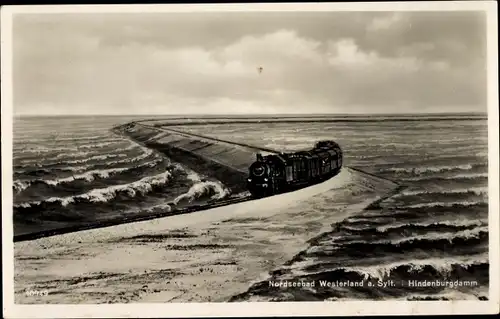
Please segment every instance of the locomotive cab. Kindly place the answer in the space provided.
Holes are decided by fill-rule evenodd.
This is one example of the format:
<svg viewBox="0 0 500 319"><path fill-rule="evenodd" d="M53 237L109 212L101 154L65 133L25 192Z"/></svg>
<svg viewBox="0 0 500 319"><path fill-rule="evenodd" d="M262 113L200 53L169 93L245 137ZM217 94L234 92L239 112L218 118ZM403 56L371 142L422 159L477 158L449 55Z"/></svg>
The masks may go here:
<svg viewBox="0 0 500 319"><path fill-rule="evenodd" d="M249 175L247 181L247 188L254 197L261 197L269 195L272 188L272 182L269 177L270 167L258 154L257 157L257 161L252 164L249 168Z"/></svg>
<svg viewBox="0 0 500 319"><path fill-rule="evenodd" d="M284 179L284 173L282 170L283 165L277 165L277 156L269 155L264 157L260 154L256 154L256 161L249 166L249 175L247 181L247 188L254 197L260 197L269 196L278 193L280 189L281 180Z"/></svg>

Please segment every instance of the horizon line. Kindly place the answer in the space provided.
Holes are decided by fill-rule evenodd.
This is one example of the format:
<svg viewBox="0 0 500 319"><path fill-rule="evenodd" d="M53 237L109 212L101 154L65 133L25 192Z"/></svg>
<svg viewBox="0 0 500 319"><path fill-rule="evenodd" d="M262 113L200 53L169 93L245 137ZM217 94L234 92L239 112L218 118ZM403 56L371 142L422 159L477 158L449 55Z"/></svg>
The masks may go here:
<svg viewBox="0 0 500 319"><path fill-rule="evenodd" d="M50 114L13 114L13 117L51 117L94 116L180 116L184 117L205 116L244 116L248 117L257 116L305 116L309 117L316 116L394 116L417 115L441 115L476 114L487 115L488 111L458 111L454 112L416 112L386 113L253 113L249 114L241 113L192 113L188 114L176 113L155 113L147 114L135 113L119 114L107 113L63 114L58 113Z"/></svg>

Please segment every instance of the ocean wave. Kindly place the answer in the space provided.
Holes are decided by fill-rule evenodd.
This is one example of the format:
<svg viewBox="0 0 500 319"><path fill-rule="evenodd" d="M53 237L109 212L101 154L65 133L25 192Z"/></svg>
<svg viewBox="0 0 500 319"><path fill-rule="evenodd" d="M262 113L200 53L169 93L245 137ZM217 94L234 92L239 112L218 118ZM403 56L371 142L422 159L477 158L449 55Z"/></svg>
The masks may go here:
<svg viewBox="0 0 500 319"><path fill-rule="evenodd" d="M349 150L353 152L360 152L368 150L371 153L388 153L391 151L401 151L406 150L420 157L429 155L434 156L439 156L442 154L447 154L460 152L465 153L471 153L478 150L483 150L487 148L487 143L480 143L473 144L469 141L463 141L447 142L435 141L438 143L433 143L427 142L423 144L419 143L417 144L405 142L399 143L381 141L376 143L368 144L366 140L358 139L360 140L355 140L349 135Z"/></svg>
<svg viewBox="0 0 500 319"><path fill-rule="evenodd" d="M110 137L108 132L104 131L102 135L84 136L77 136L65 135L66 137L60 138L59 135L52 135L46 136L39 138L26 140L15 138L14 140L14 144L44 144L53 146L62 145L70 143L74 143L78 144L82 142L101 140L101 142L113 142L119 141L124 139L122 138L116 138Z"/></svg>
<svg viewBox="0 0 500 319"><path fill-rule="evenodd" d="M487 174L470 174L468 175L464 175L444 177L431 177L407 179L398 179L403 183L409 186L409 189L414 189L418 187L420 189L425 189L431 191L440 191L444 189L471 188L486 187L488 182L488 178Z"/></svg>
<svg viewBox="0 0 500 319"><path fill-rule="evenodd" d="M18 193L21 192L26 189L31 185L30 181L25 181L17 180L13 182L13 187L14 191Z"/></svg>
<svg viewBox="0 0 500 319"><path fill-rule="evenodd" d="M25 176L34 177L52 175L57 175L61 173L70 173L81 172L87 170L92 165L85 165L81 166L76 166L70 167L72 166L57 168L53 168L49 169L45 168L25 169L16 169L14 172L14 177L21 177L19 176L27 177ZM21 182L28 182L32 180L25 180L25 179Z"/></svg>
<svg viewBox="0 0 500 319"><path fill-rule="evenodd" d="M359 265L345 266L338 264L322 263L322 261L312 258L299 261L283 268L287 273L287 277L306 276L321 276L327 274L337 274L344 278L349 273L355 274L361 280L368 280L372 279L379 280L386 280L392 278L404 278L417 279L419 274L436 274L436 277L446 278L452 275L458 270L470 270L474 268L480 268L488 265L489 259L487 253L480 253L480 254L439 257L428 257L405 260L400 260L381 264Z"/></svg>
<svg viewBox="0 0 500 319"><path fill-rule="evenodd" d="M117 141L109 141L111 142L106 142L96 143L85 145L78 146L79 149L91 149L102 148L106 146L114 145L119 144ZM128 140L124 139L122 140L119 141L120 142L128 142Z"/></svg>
<svg viewBox="0 0 500 319"><path fill-rule="evenodd" d="M156 153L151 149L140 147L143 152L139 155L134 157L121 159L113 161L108 161L100 163L85 163L91 159L74 161L65 161L65 162L49 164L45 163L41 163L34 165L18 165L14 166L14 172L15 176L23 177L27 176L31 177L36 176L57 175L59 173L78 173L83 172L89 169L93 170L106 169L113 166L127 164L127 165L136 163L146 159L153 154L155 154L155 158L154 162L157 163L163 161L163 157L156 156ZM86 165L70 166L65 166L65 164L72 164L84 164ZM93 160L100 159L107 159L107 157L94 157Z"/></svg>
<svg viewBox="0 0 500 319"><path fill-rule="evenodd" d="M299 268L291 272L281 269L273 271L271 276L254 284L244 293L235 296L229 301L286 301L309 300L323 301L354 300L366 299L373 300L406 299L411 296L417 296L416 300L425 295L431 295L427 300L444 300L467 299L483 300L487 294L489 264L487 259L480 255L475 255L445 259L429 259L400 261L379 265L363 267L337 267L324 269L318 272L308 272ZM277 280L316 282L316 287L300 287L292 289L283 289L271 287L268 282ZM341 288L322 286L322 281L334 283L337 281L364 282L363 288L351 287ZM378 285L379 280L386 281L391 280L396 286L389 285L384 287ZM412 286L412 280L421 284L427 281L428 287ZM372 283L371 287L366 282Z"/></svg>
<svg viewBox="0 0 500 319"><path fill-rule="evenodd" d="M129 168L113 168L115 169L97 170L88 171L81 174L73 175L68 177L51 180L34 180L28 182L28 186L36 183L40 183L55 186L59 184L72 182L76 180L84 180L90 182L98 178L107 178L113 174L129 170Z"/></svg>
<svg viewBox="0 0 500 319"><path fill-rule="evenodd" d="M388 153L387 156L376 159L372 162L364 162L362 166L369 167L374 170L383 174L395 173L387 170L395 168L402 168L410 170L414 168L437 167L447 167L465 165L471 164L472 165L479 170L482 167L487 168L487 158L479 156L476 153L472 154L463 154L457 155L455 151L454 153L444 154L441 155L425 153L418 156L408 157L393 157L392 153ZM349 149L344 153L354 154L358 153L362 154L366 154L368 151L360 149L359 152L355 152ZM455 165L450 165L450 163L458 163ZM449 173L447 170L441 173ZM375 154L380 154L379 152L375 152Z"/></svg>
<svg viewBox="0 0 500 319"><path fill-rule="evenodd" d="M145 209L145 211L150 213L159 211L164 212L168 212L172 211L172 206L169 204L164 204L166 203L162 204L161 204L149 207Z"/></svg>
<svg viewBox="0 0 500 319"><path fill-rule="evenodd" d="M65 153L58 154L55 158L55 159L59 159L80 158L83 160L88 157L93 155L102 153L103 152L102 148L88 148L87 147L88 151L80 151L69 154ZM122 148L117 147L111 150L114 153L125 152L129 150L134 149L139 147L139 145L135 144L131 144L126 147ZM101 144L105 144L107 143L103 143ZM92 158L94 157L89 157Z"/></svg>
<svg viewBox="0 0 500 319"><path fill-rule="evenodd" d="M77 181L82 181L91 182L97 179L107 179L119 173L128 172L131 177L136 177L137 173L141 174L146 172L145 169L157 166L160 162L154 161L150 162L147 162L139 166L135 166L115 168L90 170L80 174L77 174L66 177L61 177L54 179L38 179L26 181L18 181L22 183L22 187L14 187L18 194L26 189L32 190L28 187L36 187L31 194L37 194L37 197L42 195L48 190L56 193L61 191L66 192L69 190L76 192L75 186L79 189L83 190L95 187L93 184L89 184L81 186L75 185L67 185ZM50 189L40 189L39 186L48 186ZM111 184L116 182L107 180L105 184ZM67 189L61 188L61 187L66 187L71 186ZM59 187L53 188L58 185Z"/></svg>
<svg viewBox="0 0 500 319"><path fill-rule="evenodd" d="M466 248L484 246L488 240L488 226L481 226L471 229L467 229L455 232L451 232L441 233L437 231L402 238L401 232L396 238L380 239L375 236L358 236L350 237L344 235L333 241L328 238L318 240L313 249L308 251L308 256L315 258L322 259L343 258L351 261L361 259L375 258L382 255L386 256L395 255L410 255L414 253L423 252L432 253L443 252L448 253Z"/></svg>
<svg viewBox="0 0 500 319"><path fill-rule="evenodd" d="M366 141L360 140L358 141L352 141L351 144L353 146L349 147L354 150L360 150L364 148L367 149L378 149L378 148L395 150L393 149L399 149L420 150L432 148L434 146L438 146L442 148L459 147L470 147L469 141L462 141L458 140L454 141L443 141L443 144L439 140L439 144L433 144L428 142L424 143L419 143L397 142L381 142L367 145ZM465 145L459 143L463 143L467 143ZM442 145L446 143L449 144Z"/></svg>
<svg viewBox="0 0 500 319"><path fill-rule="evenodd" d="M419 181L440 180L448 180L469 179L474 179L487 178L489 174L485 173L473 173L469 174L459 174L451 176L435 177L426 177L420 178L422 177L409 178L405 178L404 181Z"/></svg>
<svg viewBox="0 0 500 319"><path fill-rule="evenodd" d="M108 138L110 137L106 134L107 132L103 132L106 133L102 135L97 135L85 136L77 137L73 136L67 137L58 138L58 136L55 137L55 138L51 136L52 141L57 142L65 142L89 140L94 140ZM111 139L108 141L116 141L121 139Z"/></svg>
<svg viewBox="0 0 500 319"><path fill-rule="evenodd" d="M465 219L449 220L443 219L443 220L423 222L413 221L400 222L383 224L375 224L367 222L359 225L361 223L352 223L348 220L336 224L336 229L346 231L350 233L369 236L367 235L379 235L391 232L397 234L411 232L445 231L452 232L483 226L488 224L488 220L484 219L470 220Z"/></svg>
<svg viewBox="0 0 500 319"><path fill-rule="evenodd" d="M441 202L435 203L437 202L431 203L423 203L405 206L408 208L465 208L473 206L487 206L487 203L482 202L470 201L463 201L461 202L455 202L447 203Z"/></svg>
<svg viewBox="0 0 500 319"><path fill-rule="evenodd" d="M13 166L16 171L20 169L32 168L36 167L38 168L43 167L47 167L59 165L74 164L84 164L88 162L95 161L110 159L115 158L121 158L129 156L128 154L100 154L102 155L97 155L80 159L70 160L43 162L37 161L36 163L30 162Z"/></svg>
<svg viewBox="0 0 500 319"><path fill-rule="evenodd" d="M210 195L212 194L211 199L217 200L222 199L230 195L230 190L221 183L217 181L200 181L193 184L187 192L176 197L173 202L176 206L181 202L185 202L190 203L199 198L203 196Z"/></svg>
<svg viewBox="0 0 500 319"><path fill-rule="evenodd" d="M382 221L378 221L371 217L376 217L383 216L385 215L380 215L380 213L377 213L377 216L366 215L362 215L365 217L360 216L352 217L347 218L344 222L351 224L384 224L384 222Z"/></svg>
<svg viewBox="0 0 500 319"><path fill-rule="evenodd" d="M13 149L14 157L14 159L18 159L17 155L22 154L28 153L29 154L39 154L57 152L77 151L79 149L75 147L51 147L37 146L35 147L18 147Z"/></svg>
<svg viewBox="0 0 500 319"><path fill-rule="evenodd" d="M145 159L153 154L155 154L155 151L151 149L147 148L145 148L141 146L142 153L139 155L134 157L121 160L107 162L106 164L109 165L113 165L127 163L134 163Z"/></svg>
<svg viewBox="0 0 500 319"><path fill-rule="evenodd" d="M347 238L343 241L339 242L335 242L339 249L353 248L357 247L361 249L357 251L365 251L371 247L383 248L383 246L388 247L390 246L396 248L420 248L436 246L437 247L440 242L452 244L455 242L466 241L473 239L480 239L488 235L488 226L481 226L471 229L467 229L451 233L431 232L414 236L408 236L403 238L386 240L373 240L369 241L361 240L350 240Z"/></svg>
<svg viewBox="0 0 500 319"><path fill-rule="evenodd" d="M84 158L82 159L88 158L92 158L93 155L97 154L101 154L101 156L105 156L106 155L102 155L102 151L98 150L99 151L79 151L71 153L60 153L53 157L55 159L61 159L80 158Z"/></svg>
<svg viewBox="0 0 500 319"><path fill-rule="evenodd" d="M406 296L398 299L400 300L409 301L440 301L461 300L461 301L468 300L489 300L484 298L488 295L487 291L483 294L480 295L468 293L463 293L454 289L452 289L442 293L435 294L429 295L431 294L410 294Z"/></svg>
<svg viewBox="0 0 500 319"><path fill-rule="evenodd" d="M92 156L87 158L74 160L66 161L64 161L64 164L80 164L92 161L98 161L110 159L115 158L121 158L129 156L128 154L123 154L119 153L121 154L108 154Z"/></svg>
<svg viewBox="0 0 500 319"><path fill-rule="evenodd" d="M455 230L459 229L483 226L488 223L488 220L443 220L438 222L418 223L401 223L384 225L375 227L375 231L383 233L391 230L395 230L405 228L414 229L418 228L427 229L440 229L448 227Z"/></svg>
<svg viewBox="0 0 500 319"><path fill-rule="evenodd" d="M458 268L466 270L474 267L475 266L487 265L489 261L488 256L484 254L479 255L465 256L460 256L449 258L435 258L403 261L395 262L383 265L379 265L360 267L350 267L342 268L346 271L351 271L361 274L366 279L378 279L382 280L390 278L397 274L416 275L423 272L430 273L434 271L444 278L448 277Z"/></svg>
<svg viewBox="0 0 500 319"><path fill-rule="evenodd" d="M149 192L151 192L154 186L159 186L164 185L169 181L172 176L172 171L166 171L162 173L152 176L145 177L139 180L127 184L115 185L104 188L94 189L84 194L59 198L61 197L52 197L42 201L24 203L14 206L24 208L42 205L44 203L58 203L62 206L66 206L77 201L81 201L82 200L95 203L98 202L107 202L115 198L120 193L124 193L129 197L134 197L138 194L144 195Z"/></svg>
<svg viewBox="0 0 500 319"><path fill-rule="evenodd" d="M450 189L439 191L417 190L405 190L402 192L393 196L393 198L418 195L432 195L453 194L458 194L466 196L469 195L475 195L479 196L488 194L488 189L485 187L470 187L472 188Z"/></svg>
<svg viewBox="0 0 500 319"><path fill-rule="evenodd" d="M488 197L486 192L479 190L473 191L452 191L448 192L434 191L429 191L419 194L410 194L406 193L393 196L383 201L379 206L383 207L431 207L437 204L443 203L443 205L453 205L453 203L467 205L467 203L477 203L486 202Z"/></svg>
<svg viewBox="0 0 500 319"><path fill-rule="evenodd" d="M58 158L65 156L71 157L76 157L76 153L82 156L86 155L90 152L83 152L80 150L87 150L100 149L106 147L106 146L117 145L117 146L125 142L131 143L130 141L125 139L120 140L115 140L104 142L88 144L68 147L48 146L38 146L32 147L20 145L13 149L14 155L25 154L34 155L38 155L46 153L59 153ZM121 149L124 150L129 149L130 147ZM68 154L68 152L78 152L74 153ZM15 156L14 158L20 158Z"/></svg>
<svg viewBox="0 0 500 319"><path fill-rule="evenodd" d="M449 166L439 166L417 167L395 167L387 168L379 170L379 172L387 172L404 173L408 173L418 175L425 173L432 172L430 173L443 172L461 170L470 170L476 167L488 166L486 164L482 165L464 164L463 165Z"/></svg>
<svg viewBox="0 0 500 319"><path fill-rule="evenodd" d="M488 213L488 203L482 202L468 202L464 204L454 203L439 205L410 207L404 206L390 206L381 210L367 211L363 211L358 217L370 220L372 224L376 222L383 223L393 222L402 220L425 219L442 217L451 218L453 216L457 218L463 217L468 219L471 218L479 218Z"/></svg>

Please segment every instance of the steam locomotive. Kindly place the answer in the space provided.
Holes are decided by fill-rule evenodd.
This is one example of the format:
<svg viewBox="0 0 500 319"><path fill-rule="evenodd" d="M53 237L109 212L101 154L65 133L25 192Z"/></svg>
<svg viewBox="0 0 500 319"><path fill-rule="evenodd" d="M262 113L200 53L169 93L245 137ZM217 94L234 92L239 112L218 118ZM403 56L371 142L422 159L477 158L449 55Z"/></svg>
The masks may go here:
<svg viewBox="0 0 500 319"><path fill-rule="evenodd" d="M301 151L290 153L282 153L263 156L258 152L256 161L249 166L249 175L247 181L247 188L254 198L264 197L286 192L314 184L325 180L338 174L342 167L343 156L341 148L336 142L327 140L317 142L311 150Z"/></svg>

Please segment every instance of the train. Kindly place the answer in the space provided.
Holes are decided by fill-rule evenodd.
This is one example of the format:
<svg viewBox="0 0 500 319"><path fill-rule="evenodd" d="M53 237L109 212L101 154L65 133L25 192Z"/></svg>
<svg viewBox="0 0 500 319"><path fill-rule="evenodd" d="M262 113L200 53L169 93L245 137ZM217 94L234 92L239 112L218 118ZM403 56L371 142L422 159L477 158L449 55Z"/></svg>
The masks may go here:
<svg viewBox="0 0 500 319"><path fill-rule="evenodd" d="M249 174L247 180L247 189L253 197L258 198L270 196L291 191L318 183L337 175L341 171L343 162L343 153L341 147L335 141L327 140L322 140L315 143L312 149L288 153L283 152L264 156L260 153L256 153L256 161L249 166Z"/></svg>

